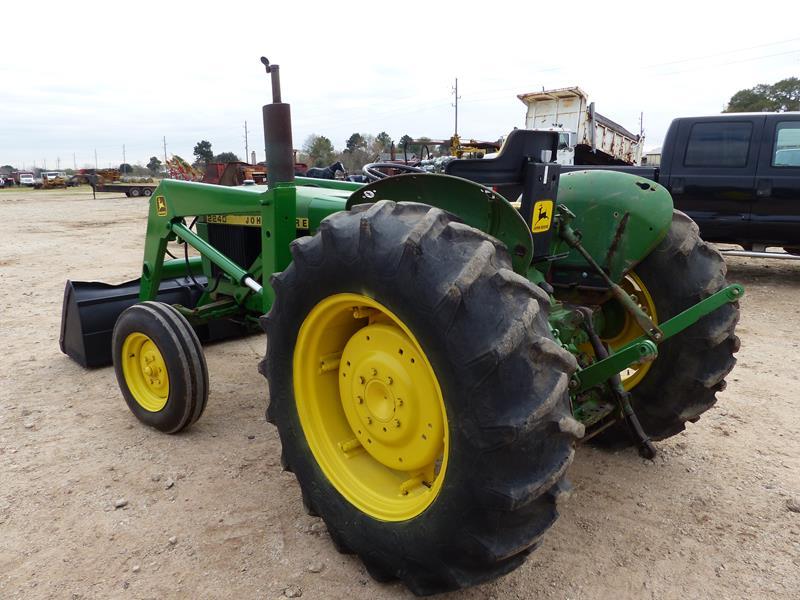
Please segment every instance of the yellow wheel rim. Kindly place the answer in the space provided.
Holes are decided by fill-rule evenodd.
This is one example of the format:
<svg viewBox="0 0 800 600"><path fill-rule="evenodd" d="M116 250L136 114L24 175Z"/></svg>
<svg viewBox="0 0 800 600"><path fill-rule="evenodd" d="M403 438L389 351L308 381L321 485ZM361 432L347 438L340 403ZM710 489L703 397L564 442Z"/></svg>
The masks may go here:
<svg viewBox="0 0 800 600"><path fill-rule="evenodd" d="M658 319L654 301L649 291L642 280L633 272L629 272L620 284L623 289L654 322L658 325ZM627 311L624 311L624 320L621 327L609 337L602 337L603 341L609 345L611 349L616 351L636 339L644 335L644 331ZM624 389L628 392L641 382L651 367L652 363L648 362L641 365L627 369L620 373Z"/></svg>
<svg viewBox="0 0 800 600"><path fill-rule="evenodd" d="M419 515L433 502L442 486L448 458L448 432L446 412L441 390L431 364L410 330L397 316L375 300L359 294L342 293L325 298L312 309L300 328L293 358L293 376L295 399L301 426L310 449L324 475L343 497L364 513L382 521L403 521Z"/></svg>
<svg viewBox="0 0 800 600"><path fill-rule="evenodd" d="M166 365L162 354L151 338L141 332L135 332L128 335L123 342L121 353L122 357L122 371L127 386L132 396L143 409L150 412L158 412L163 409L167 402L169 395L169 379Z"/></svg>

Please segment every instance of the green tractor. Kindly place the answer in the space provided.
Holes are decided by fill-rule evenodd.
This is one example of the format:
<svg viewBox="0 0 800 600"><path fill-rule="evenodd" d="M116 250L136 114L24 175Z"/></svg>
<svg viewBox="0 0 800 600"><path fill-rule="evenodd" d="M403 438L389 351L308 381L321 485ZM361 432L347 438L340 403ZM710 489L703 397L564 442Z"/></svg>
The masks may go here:
<svg viewBox="0 0 800 600"><path fill-rule="evenodd" d="M260 369L269 383L268 421L278 427L284 468L295 473L307 512L322 517L338 550L357 553L377 581L400 579L418 595L462 588L495 578L520 566L557 517L557 504L570 492L565 476L578 442L637 447L644 457L654 457L654 442L676 434L714 404L740 344L734 333L743 287L727 284L721 254L700 239L694 222L674 209L667 190L635 175L605 171L561 172L549 161L557 149L558 137L550 132L514 131L495 159L451 161L445 174L410 172L386 178L371 167L372 182L365 184L294 177L289 104L281 103L278 66L262 59L272 78L273 103L263 107L269 185L230 188L165 179L151 197L141 279L119 285L67 281L61 336L61 349L87 368L112 363L125 401L138 420L167 433L177 433L201 418L209 392L209 377L201 343L266 330L268 343ZM165 259L170 241L184 243L185 256Z"/></svg>

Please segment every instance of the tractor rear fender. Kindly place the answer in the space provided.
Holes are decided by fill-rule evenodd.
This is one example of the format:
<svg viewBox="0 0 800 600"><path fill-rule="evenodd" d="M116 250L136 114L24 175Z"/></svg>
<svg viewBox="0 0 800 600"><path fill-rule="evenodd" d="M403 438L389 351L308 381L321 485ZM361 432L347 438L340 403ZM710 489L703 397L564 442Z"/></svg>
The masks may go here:
<svg viewBox="0 0 800 600"><path fill-rule="evenodd" d="M513 268L518 274L526 275L533 256L533 242L530 229L521 215L503 196L486 187L459 177L439 174L418 174L414 173L388 177L369 184L353 192L347 203L347 210L356 204L373 203L383 199L398 202L416 202L442 209L460 218L464 223L491 235L504 243L511 254Z"/></svg>
<svg viewBox="0 0 800 600"><path fill-rule="evenodd" d="M672 222L673 204L670 194L663 186L644 178L625 173L599 170L569 172L560 176L558 203L566 206L575 216L569 225L581 235L581 243L598 264L605 270L613 281L618 282L643 259L650 254L667 234ZM570 250L568 255L554 264L555 269L586 270L586 260L577 252L564 244L553 252Z"/></svg>

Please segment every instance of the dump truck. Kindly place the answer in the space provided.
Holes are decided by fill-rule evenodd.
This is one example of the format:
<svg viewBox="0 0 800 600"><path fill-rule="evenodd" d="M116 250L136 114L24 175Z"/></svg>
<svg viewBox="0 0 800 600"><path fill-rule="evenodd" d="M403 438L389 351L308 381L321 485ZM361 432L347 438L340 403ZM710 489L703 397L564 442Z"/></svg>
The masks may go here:
<svg viewBox="0 0 800 600"><path fill-rule="evenodd" d="M668 191L655 182L629 174L597 170L560 175L560 165L549 161L559 145L557 132L516 130L495 158L451 160L445 174L431 174L407 165L394 165L406 173L359 183L294 177L290 105L282 101L278 66L261 58L272 81L273 102L263 107L268 184L228 187L163 179L150 200L140 279L120 284L67 281L60 338L62 351L86 368L112 364L125 403L139 422L172 435L192 426L204 413L211 385L202 343L264 331L269 342L258 370L265 376L266 419L278 429L283 468L295 474L305 510L322 518L337 549L359 555L369 573L380 582L399 578L417 595L454 590L497 578L520 566L558 516L558 506L570 496L566 474L579 443L634 447L648 459L656 455L655 442L677 434L715 404L740 344L735 333L743 287L726 281L722 256L699 238L696 225L674 208ZM182 257L167 259L169 242L180 242L187 250ZM518 208L506 199L522 196Z"/></svg>
<svg viewBox="0 0 800 600"><path fill-rule="evenodd" d="M644 139L642 135L633 134L622 126L597 112L593 102L589 103L587 94L578 87L571 87L520 94L516 96L527 106L525 125L527 129L559 132L560 138L556 159L559 164L572 165L640 165Z"/></svg>

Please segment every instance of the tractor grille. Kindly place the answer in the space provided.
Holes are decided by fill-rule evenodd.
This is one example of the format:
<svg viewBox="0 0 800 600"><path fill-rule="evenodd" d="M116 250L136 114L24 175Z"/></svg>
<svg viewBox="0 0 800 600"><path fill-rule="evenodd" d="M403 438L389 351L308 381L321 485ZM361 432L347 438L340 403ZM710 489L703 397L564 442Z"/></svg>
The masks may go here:
<svg viewBox="0 0 800 600"><path fill-rule="evenodd" d="M260 239L261 227L233 225L208 224L208 234L210 244L245 270L248 270L259 255L261 250ZM221 271L216 265L212 265L212 274L215 278Z"/></svg>

